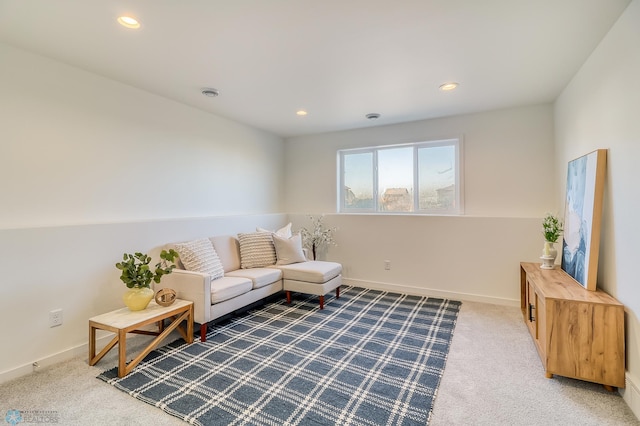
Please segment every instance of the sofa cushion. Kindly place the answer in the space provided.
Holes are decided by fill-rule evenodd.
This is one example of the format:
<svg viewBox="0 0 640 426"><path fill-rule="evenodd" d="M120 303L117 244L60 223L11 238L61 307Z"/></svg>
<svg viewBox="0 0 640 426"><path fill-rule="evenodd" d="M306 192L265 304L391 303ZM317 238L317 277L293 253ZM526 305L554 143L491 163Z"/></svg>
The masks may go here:
<svg viewBox="0 0 640 426"><path fill-rule="evenodd" d="M209 238L213 245L222 263L225 273L234 270L240 269L240 256L238 240L235 236L229 235L222 235L218 236L214 236Z"/></svg>
<svg viewBox="0 0 640 426"><path fill-rule="evenodd" d="M307 260L303 251L301 234L297 233L290 238L281 237L276 234L272 235L273 240L276 252L277 260L276 265L286 265L294 263L303 262Z"/></svg>
<svg viewBox="0 0 640 426"><path fill-rule="evenodd" d="M243 269L227 272L226 277L241 277L250 279L252 282L252 288L255 289L260 288L273 283L281 279L282 277L282 273L279 269L269 268L254 268L250 269Z"/></svg>
<svg viewBox="0 0 640 426"><path fill-rule="evenodd" d="M249 278L233 277L225 277L211 281L211 304L214 304L222 302L238 296L248 292L252 289L252 282Z"/></svg>
<svg viewBox="0 0 640 426"><path fill-rule="evenodd" d="M294 280L315 283L324 283L341 274L342 270L342 266L340 263L323 261L308 261L289 265L277 266L282 271L284 279Z"/></svg>
<svg viewBox="0 0 640 426"><path fill-rule="evenodd" d="M269 232L285 238L290 238L292 235L291 226L292 228L292 223L290 223L285 226L275 231L271 231L258 227L256 229L257 232Z"/></svg>
<svg viewBox="0 0 640 426"><path fill-rule="evenodd" d="M213 280L224 276L224 272L222 264L210 240L208 239L199 239L197 240L175 244L175 249L178 253L181 261L186 270L199 272L209 274Z"/></svg>
<svg viewBox="0 0 640 426"><path fill-rule="evenodd" d="M260 268L276 264L276 254L271 233L267 232L256 232L254 233L239 233L238 238L240 249L240 256L241 268L245 269L252 268Z"/></svg>

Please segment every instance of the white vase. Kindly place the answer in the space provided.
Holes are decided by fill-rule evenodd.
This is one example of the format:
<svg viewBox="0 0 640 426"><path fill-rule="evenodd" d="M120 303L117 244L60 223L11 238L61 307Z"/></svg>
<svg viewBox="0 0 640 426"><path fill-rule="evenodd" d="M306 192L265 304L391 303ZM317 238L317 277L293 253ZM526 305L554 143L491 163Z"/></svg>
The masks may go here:
<svg viewBox="0 0 640 426"><path fill-rule="evenodd" d="M557 251L554 246L555 242L545 241L543 249L541 258L542 262L541 269L554 269L555 261L557 257Z"/></svg>

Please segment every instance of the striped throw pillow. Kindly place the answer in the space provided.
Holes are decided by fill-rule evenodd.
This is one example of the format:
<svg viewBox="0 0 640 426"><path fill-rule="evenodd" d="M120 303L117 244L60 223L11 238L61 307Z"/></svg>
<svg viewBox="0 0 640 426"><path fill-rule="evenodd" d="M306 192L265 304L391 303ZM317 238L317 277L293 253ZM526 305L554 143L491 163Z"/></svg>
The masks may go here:
<svg viewBox="0 0 640 426"><path fill-rule="evenodd" d="M242 269L257 268L271 266L276 263L276 253L272 237L270 232L257 232L253 233L239 233L238 238L240 249L240 261Z"/></svg>
<svg viewBox="0 0 640 426"><path fill-rule="evenodd" d="M193 241L175 244L175 249L178 253L181 261L187 270L199 272L211 275L211 279L223 278L224 274L223 266L210 240L208 239L199 239Z"/></svg>

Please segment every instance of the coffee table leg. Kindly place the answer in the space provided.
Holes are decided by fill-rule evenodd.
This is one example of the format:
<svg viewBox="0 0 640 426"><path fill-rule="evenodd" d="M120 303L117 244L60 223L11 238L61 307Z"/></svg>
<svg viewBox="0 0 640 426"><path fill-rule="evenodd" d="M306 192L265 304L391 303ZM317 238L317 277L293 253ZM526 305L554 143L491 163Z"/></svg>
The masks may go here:
<svg viewBox="0 0 640 426"><path fill-rule="evenodd" d="M92 363L95 357L95 344L96 330L90 322L89 327L89 365L94 365L90 363Z"/></svg>
<svg viewBox="0 0 640 426"><path fill-rule="evenodd" d="M187 319L187 337L188 335L187 343L193 343L193 330L194 320L193 322L194 314L194 307L193 303L190 307L189 312L189 316Z"/></svg>
<svg viewBox="0 0 640 426"><path fill-rule="evenodd" d="M178 329L185 338L183 330L179 328L181 322L189 318L190 311L184 311L184 312L176 316L172 323L167 326L162 333L155 337L153 341L149 343L145 349L140 353L127 365L121 359L120 364L122 367L122 376L119 370L119 377L123 377L131 371L148 354L175 329Z"/></svg>
<svg viewBox="0 0 640 426"><path fill-rule="evenodd" d="M123 378L126 374L126 334L127 334L125 330L118 330L119 342L119 350L118 373L118 377Z"/></svg>

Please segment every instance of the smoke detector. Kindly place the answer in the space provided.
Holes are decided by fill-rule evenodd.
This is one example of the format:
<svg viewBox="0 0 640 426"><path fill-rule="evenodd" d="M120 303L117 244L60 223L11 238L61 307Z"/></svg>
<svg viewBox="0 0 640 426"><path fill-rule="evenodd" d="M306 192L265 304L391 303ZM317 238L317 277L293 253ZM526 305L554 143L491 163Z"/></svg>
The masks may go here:
<svg viewBox="0 0 640 426"><path fill-rule="evenodd" d="M202 88L201 91L202 94L208 97L216 97L219 95L219 91L217 89L211 88Z"/></svg>
<svg viewBox="0 0 640 426"><path fill-rule="evenodd" d="M380 114L378 113L369 113L368 115L367 113L365 117L370 120L375 120L379 118L380 116Z"/></svg>

